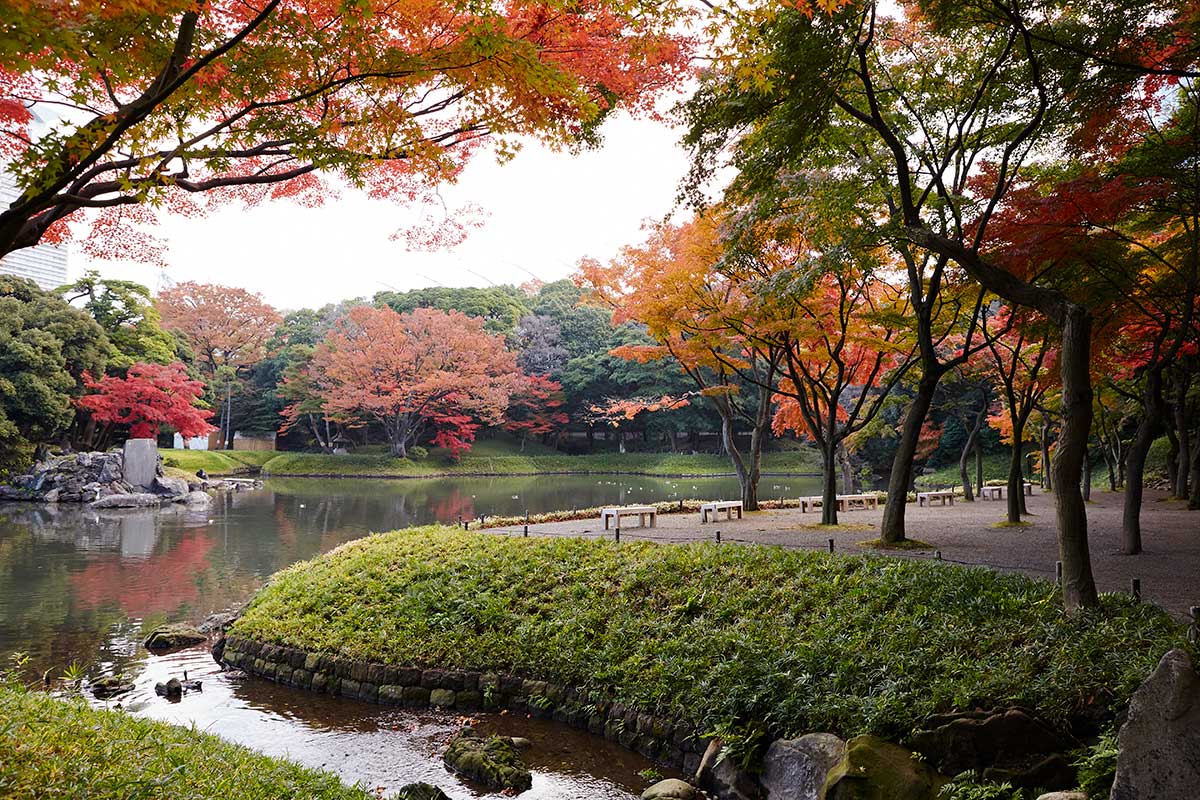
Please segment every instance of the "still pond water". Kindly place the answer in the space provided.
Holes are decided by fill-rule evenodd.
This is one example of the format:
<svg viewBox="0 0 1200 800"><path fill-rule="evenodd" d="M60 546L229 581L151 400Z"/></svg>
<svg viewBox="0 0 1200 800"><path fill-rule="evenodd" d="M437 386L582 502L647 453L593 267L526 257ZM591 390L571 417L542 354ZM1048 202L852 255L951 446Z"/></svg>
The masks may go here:
<svg viewBox="0 0 1200 800"><path fill-rule="evenodd" d="M416 480L270 479L262 490L222 494L205 510L175 507L162 511L107 511L26 504L0 504L0 660L24 652L37 673L78 663L91 675L122 673L134 677L138 689L120 700L130 711L206 730L266 752L337 772L346 780L391 791L417 779L434 783L458 799L490 796L446 772L437 750L460 724L454 716L386 709L220 674L205 648L153 657L140 646L144 631L163 621L195 621L245 601L274 571L375 531L488 515L513 515L592 506L693 498L737 497L735 478L674 479L621 475L422 479ZM534 788L522 798L634 798L647 783L637 773L650 763L605 741L557 725L503 715L484 715L478 719L481 729L530 737L536 745L526 756L534 773ZM172 704L154 695L153 685L185 670L204 681L203 690ZM767 476L759 488L763 499L815 493L813 478Z"/></svg>

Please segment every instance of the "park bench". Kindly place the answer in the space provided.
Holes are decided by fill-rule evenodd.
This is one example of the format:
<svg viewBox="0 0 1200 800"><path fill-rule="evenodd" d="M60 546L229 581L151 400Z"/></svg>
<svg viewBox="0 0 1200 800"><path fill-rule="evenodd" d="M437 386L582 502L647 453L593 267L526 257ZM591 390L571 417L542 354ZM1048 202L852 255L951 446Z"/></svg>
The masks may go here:
<svg viewBox="0 0 1200 800"><path fill-rule="evenodd" d="M981 499L990 500L998 500L1003 499L1006 486L985 486L980 488L978 493ZM1022 487L1026 496L1032 496L1033 492L1033 483L1025 482Z"/></svg>
<svg viewBox="0 0 1200 800"><path fill-rule="evenodd" d="M646 527L647 518L649 518L649 527L656 527L657 509L653 506L626 506L624 507L605 507L601 509L601 516L605 530L609 529L610 520L614 522L616 527L620 527L622 517L639 516L639 523L642 527Z"/></svg>
<svg viewBox="0 0 1200 800"><path fill-rule="evenodd" d="M852 510L856 507L865 509L877 509L878 505L878 495L873 494L861 494L839 495L837 497L838 507L840 511L847 511Z"/></svg>
<svg viewBox="0 0 1200 800"><path fill-rule="evenodd" d="M736 510L738 519L742 519L743 511L743 501L710 501L701 503L700 509L701 523L706 523L710 517L713 521L717 520L719 512L723 510L727 513L727 519L732 520L733 511Z"/></svg>
<svg viewBox="0 0 1200 800"><path fill-rule="evenodd" d="M955 494L952 490L942 490L940 491L930 491L917 493L917 497L919 506L923 506L927 505L932 507L934 500L938 500L940 505L944 506L948 504L953 506Z"/></svg>
<svg viewBox="0 0 1200 800"><path fill-rule="evenodd" d="M806 513L811 509L815 510L815 509L823 506L823 498L820 496L808 496L799 498L801 513Z"/></svg>

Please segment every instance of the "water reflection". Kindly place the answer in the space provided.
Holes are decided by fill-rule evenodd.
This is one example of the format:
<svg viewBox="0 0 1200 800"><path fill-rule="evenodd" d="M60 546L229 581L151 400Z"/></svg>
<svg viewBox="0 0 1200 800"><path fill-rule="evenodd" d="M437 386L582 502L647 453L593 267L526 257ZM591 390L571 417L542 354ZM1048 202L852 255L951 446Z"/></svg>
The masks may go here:
<svg viewBox="0 0 1200 800"><path fill-rule="evenodd" d="M428 756L455 721L447 718L420 717L277 687L260 681L235 682L213 674L214 665L204 652L165 660L150 656L140 645L146 629L165 621L194 621L247 600L271 573L374 531L487 515L515 515L606 504L738 496L733 478L673 479L607 475L437 479L404 481L271 479L263 490L222 494L207 508L176 506L159 511L0 504L0 660L17 651L28 654L33 675L79 663L93 675L122 673L136 677L138 692L124 701L136 712L206 728L272 753L289 754L308 765L328 764L344 777L376 786L419 780L426 770L445 778L439 759ZM630 772L638 757L558 727L546 735L548 753L556 741L572 750L569 765L545 766L530 797L626 797L642 783ZM210 675L203 691L174 706L153 695L153 683L174 675L176 667ZM813 478L767 478L760 490L763 498L816 493ZM455 782L454 797L472 796L469 788ZM580 765L595 747L602 761ZM497 716L492 725L518 724ZM412 769L396 771L408 758Z"/></svg>

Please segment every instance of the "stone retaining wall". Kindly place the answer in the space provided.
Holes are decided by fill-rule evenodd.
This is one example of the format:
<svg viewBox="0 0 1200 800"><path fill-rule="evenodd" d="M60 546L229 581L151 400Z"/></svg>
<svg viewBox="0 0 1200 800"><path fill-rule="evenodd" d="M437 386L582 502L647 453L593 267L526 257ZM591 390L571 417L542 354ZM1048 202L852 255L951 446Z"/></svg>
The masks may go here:
<svg viewBox="0 0 1200 800"><path fill-rule="evenodd" d="M692 776L696 772L708 743L687 720L661 717L618 703L606 696L578 688L512 674L390 666L270 644L231 634L213 649L219 662L282 684L378 704L420 708L429 707L466 712L510 710L561 722L611 740L648 758Z"/></svg>

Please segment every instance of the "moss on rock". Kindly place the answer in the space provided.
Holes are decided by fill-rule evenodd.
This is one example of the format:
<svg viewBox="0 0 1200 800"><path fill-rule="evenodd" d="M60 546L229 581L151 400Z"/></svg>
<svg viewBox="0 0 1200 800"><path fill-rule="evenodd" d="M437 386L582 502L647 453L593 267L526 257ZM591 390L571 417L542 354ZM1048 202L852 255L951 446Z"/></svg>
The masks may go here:
<svg viewBox="0 0 1200 800"><path fill-rule="evenodd" d="M511 738L494 736L485 739L479 737L470 729L466 729L452 740L444 756L445 763L452 769L493 789L521 792L530 789L532 785L532 776L521 760L518 750Z"/></svg>

